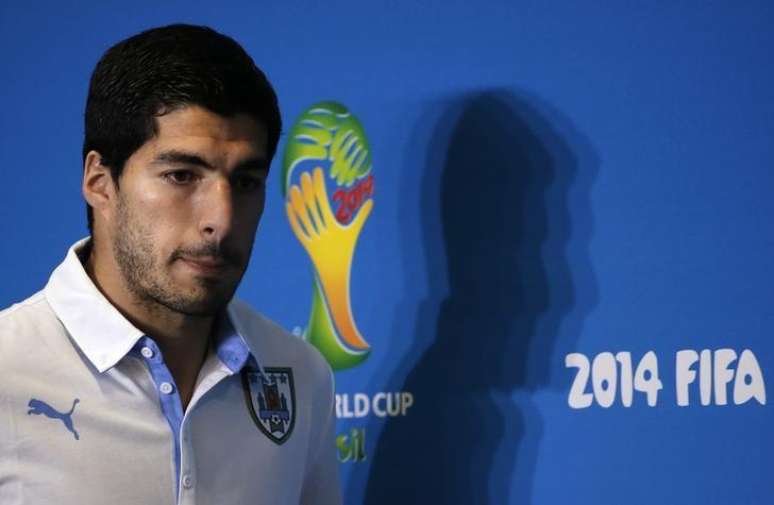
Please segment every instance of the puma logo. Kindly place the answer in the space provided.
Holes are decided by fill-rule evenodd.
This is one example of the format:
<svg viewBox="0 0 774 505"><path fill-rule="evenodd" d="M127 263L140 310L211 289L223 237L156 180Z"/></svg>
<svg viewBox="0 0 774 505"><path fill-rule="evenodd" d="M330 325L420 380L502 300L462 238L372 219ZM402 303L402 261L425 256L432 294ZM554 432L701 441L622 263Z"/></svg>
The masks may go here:
<svg viewBox="0 0 774 505"><path fill-rule="evenodd" d="M80 440L78 433L75 429L72 420L72 415L76 405L81 401L77 398L74 399L72 407L68 413L61 413L43 401L34 398L29 401L28 405L29 409L27 413L29 415L38 415L42 414L49 418L61 420L65 426L65 428L73 434L76 440Z"/></svg>

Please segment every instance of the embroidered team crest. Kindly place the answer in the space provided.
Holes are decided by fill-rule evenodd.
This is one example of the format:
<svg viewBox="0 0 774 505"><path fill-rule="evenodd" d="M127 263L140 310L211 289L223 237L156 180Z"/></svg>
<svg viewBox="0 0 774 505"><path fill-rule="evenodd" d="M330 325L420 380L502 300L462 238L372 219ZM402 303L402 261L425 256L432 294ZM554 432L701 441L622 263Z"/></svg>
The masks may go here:
<svg viewBox="0 0 774 505"><path fill-rule="evenodd" d="M292 369L283 367L263 367L263 375L259 370L245 369L242 376L247 406L254 421L263 433L277 444L282 444L288 439L294 427L296 410L295 405L295 393Z"/></svg>

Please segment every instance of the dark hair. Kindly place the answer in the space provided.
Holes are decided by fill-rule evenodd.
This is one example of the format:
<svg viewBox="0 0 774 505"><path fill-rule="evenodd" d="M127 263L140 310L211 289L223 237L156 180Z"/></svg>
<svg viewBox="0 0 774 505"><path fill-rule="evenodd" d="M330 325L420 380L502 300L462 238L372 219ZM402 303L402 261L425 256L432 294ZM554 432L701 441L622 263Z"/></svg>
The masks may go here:
<svg viewBox="0 0 774 505"><path fill-rule="evenodd" d="M236 41L207 27L177 24L148 30L115 44L99 60L91 77L85 112L84 162L89 150L100 152L102 163L110 168L113 180L117 185L127 159L149 139L157 133L156 117L188 105L199 105L224 117L244 112L266 127L269 161L274 156L281 131L281 121L276 94L264 74ZM87 204L88 229L93 232L93 209Z"/></svg>

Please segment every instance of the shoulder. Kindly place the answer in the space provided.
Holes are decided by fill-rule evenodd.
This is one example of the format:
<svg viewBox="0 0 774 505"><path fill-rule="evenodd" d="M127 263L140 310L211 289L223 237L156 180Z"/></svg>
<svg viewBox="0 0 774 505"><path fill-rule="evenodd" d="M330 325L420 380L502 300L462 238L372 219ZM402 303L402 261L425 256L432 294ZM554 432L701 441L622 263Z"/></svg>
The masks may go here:
<svg viewBox="0 0 774 505"><path fill-rule="evenodd" d="M234 299L229 306L229 312L233 323L261 366L290 366L311 380L316 381L332 382L332 372L329 365L316 348L301 338L293 335L254 309L242 300Z"/></svg>
<svg viewBox="0 0 774 505"><path fill-rule="evenodd" d="M43 291L39 291L25 300L14 304L0 311L0 324L8 324L14 321L34 313L41 309L41 304L45 304L45 296Z"/></svg>
<svg viewBox="0 0 774 505"><path fill-rule="evenodd" d="M0 312L0 345L7 344L11 340L33 335L45 329L50 329L52 324L56 327L61 327L55 314L48 302L42 290L28 298L5 309Z"/></svg>
<svg viewBox="0 0 774 505"><path fill-rule="evenodd" d="M67 349L72 347L68 342L66 331L49 304L42 291L0 312L0 367L7 380L10 376L18 379L20 375L25 375L42 370L64 354ZM6 383L9 381L5 380L0 382Z"/></svg>

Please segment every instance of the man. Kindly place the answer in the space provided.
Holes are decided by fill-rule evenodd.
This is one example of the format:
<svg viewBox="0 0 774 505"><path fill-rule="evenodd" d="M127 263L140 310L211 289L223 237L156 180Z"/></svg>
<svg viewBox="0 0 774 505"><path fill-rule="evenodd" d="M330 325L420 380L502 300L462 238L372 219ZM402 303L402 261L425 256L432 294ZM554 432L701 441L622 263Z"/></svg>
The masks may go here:
<svg viewBox="0 0 774 505"><path fill-rule="evenodd" d="M265 183L281 128L275 91L238 43L206 27L176 25L145 31L112 47L100 60L92 76L85 114L83 194L87 203L90 237L75 244L42 291L0 313L0 504L54 504L332 504L341 502L335 457L332 373L314 348L293 337L232 297L246 268L265 201Z"/></svg>

